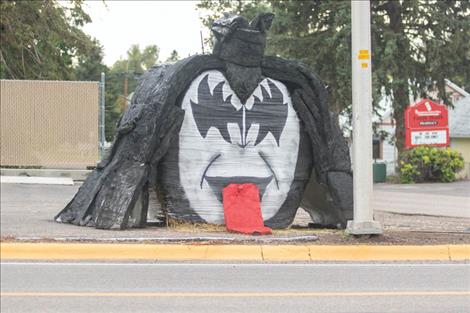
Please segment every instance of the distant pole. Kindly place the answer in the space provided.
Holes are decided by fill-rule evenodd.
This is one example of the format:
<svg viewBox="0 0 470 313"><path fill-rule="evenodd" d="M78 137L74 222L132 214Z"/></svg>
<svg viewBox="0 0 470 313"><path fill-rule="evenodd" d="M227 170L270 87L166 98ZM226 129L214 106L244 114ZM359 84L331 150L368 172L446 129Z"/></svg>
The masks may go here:
<svg viewBox="0 0 470 313"><path fill-rule="evenodd" d="M122 109L123 112L127 107L127 103L128 91L128 73L129 75L128 66L128 61L126 61L126 70L124 74L124 100L125 98L124 107Z"/></svg>
<svg viewBox="0 0 470 313"><path fill-rule="evenodd" d="M200 38L201 44L202 54L205 54L204 47L203 38L202 31L200 31Z"/></svg>
<svg viewBox="0 0 470 313"><path fill-rule="evenodd" d="M372 196L373 194L372 151L372 95L371 62L370 51L371 47L370 36L370 24L371 20L370 15L370 0L351 0L351 7L352 33L352 86L353 146L353 186L354 208L354 219L347 224L347 232L354 235L377 234L382 234L382 228L379 222L373 220Z"/></svg>
<svg viewBox="0 0 470 313"><path fill-rule="evenodd" d="M100 97L99 118L99 137L100 159L103 159L104 155L105 147L105 73L103 72L101 73L100 90Z"/></svg>

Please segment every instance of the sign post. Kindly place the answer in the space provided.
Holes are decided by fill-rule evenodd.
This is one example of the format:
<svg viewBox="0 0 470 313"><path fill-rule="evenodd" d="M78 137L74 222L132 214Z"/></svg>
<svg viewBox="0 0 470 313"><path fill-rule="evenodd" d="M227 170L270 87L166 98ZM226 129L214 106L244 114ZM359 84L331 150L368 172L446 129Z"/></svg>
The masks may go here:
<svg viewBox="0 0 470 313"><path fill-rule="evenodd" d="M353 188L354 216L352 221L348 221L347 228L347 233L355 235L380 234L383 232L380 223L373 220L372 195L373 190L372 163L372 89L370 50L371 46L370 39L370 1L357 1L351 0L351 7L352 29L352 80L353 102L352 106L353 116Z"/></svg>
<svg viewBox="0 0 470 313"><path fill-rule="evenodd" d="M405 109L405 137L405 146L407 149L422 145L428 145L442 147L448 146L449 144L448 111L445 105L438 104L428 99L424 99Z"/></svg>

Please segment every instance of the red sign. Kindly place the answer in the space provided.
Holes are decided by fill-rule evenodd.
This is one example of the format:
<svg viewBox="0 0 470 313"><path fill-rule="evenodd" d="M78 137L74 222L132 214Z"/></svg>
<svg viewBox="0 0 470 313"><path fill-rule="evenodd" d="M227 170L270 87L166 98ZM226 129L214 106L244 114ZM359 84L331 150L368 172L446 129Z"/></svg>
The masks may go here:
<svg viewBox="0 0 470 313"><path fill-rule="evenodd" d="M405 112L406 148L412 148L421 145L444 146L449 146L449 140L448 117L448 111L446 106L434 102L428 99L424 99L408 107Z"/></svg>

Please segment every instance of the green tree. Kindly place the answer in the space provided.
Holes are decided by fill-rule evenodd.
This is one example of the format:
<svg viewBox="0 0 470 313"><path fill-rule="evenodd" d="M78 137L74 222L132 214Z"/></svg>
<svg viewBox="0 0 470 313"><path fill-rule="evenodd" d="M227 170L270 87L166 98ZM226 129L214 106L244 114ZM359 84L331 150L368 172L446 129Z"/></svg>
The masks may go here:
<svg viewBox="0 0 470 313"><path fill-rule="evenodd" d="M122 89L121 96L126 97L134 91L137 85L137 78L152 66L158 63L159 49L156 45L150 45L141 50L138 44L134 44L127 50L127 58L116 61L112 66L110 70L110 75L114 77L120 77ZM127 95L124 95L124 83L127 76Z"/></svg>
<svg viewBox="0 0 470 313"><path fill-rule="evenodd" d="M404 110L409 104L409 95L425 96L432 90L438 88L439 97L450 104L444 89L445 85L444 79L448 78L463 86L470 87L470 2L454 0L439 1L435 0L412 0L408 1L378 0L371 2L371 29L374 95L374 105L385 95L390 95L397 128L395 142L399 151L404 150ZM269 10L276 14L268 39L267 53L298 60L307 64L330 86L330 101L332 109L337 112L351 109L351 82L350 1L325 0L319 1L270 0L262 1L249 1L203 0L199 5L200 9L207 10L211 13L203 20L207 25L224 11L230 11L252 18L255 12Z"/></svg>
<svg viewBox="0 0 470 313"><path fill-rule="evenodd" d="M146 47L141 51L139 45L135 44L128 49L127 54L127 59L122 61L127 62L126 66L127 66L129 70L138 73L142 73L149 68L155 64L156 64L159 56L159 48L155 45L150 45Z"/></svg>
<svg viewBox="0 0 470 313"><path fill-rule="evenodd" d="M73 79L74 60L87 55L96 47L96 41L94 41L79 28L92 20L83 9L81 0L72 0L67 5L55 0L45 1L0 1L0 26L1 36L0 57L0 77L10 79L54 79L63 80Z"/></svg>
<svg viewBox="0 0 470 313"><path fill-rule="evenodd" d="M174 63L180 59L180 57L177 51L175 50L173 50L170 55L166 60L165 63Z"/></svg>
<svg viewBox="0 0 470 313"><path fill-rule="evenodd" d="M160 52L159 48L155 45L149 45L144 48L141 54L141 61L143 70L148 70L149 68L157 63L159 56L159 52Z"/></svg>
<svg viewBox="0 0 470 313"><path fill-rule="evenodd" d="M95 38L93 41L94 45L89 50L87 54L82 55L78 55L76 64L74 66L74 79L84 81L99 81L102 72L106 73L108 70L107 66L103 62L103 49L99 43Z"/></svg>
<svg viewBox="0 0 470 313"><path fill-rule="evenodd" d="M128 97L135 89L138 83L138 78L153 65L158 64L159 48L155 45L149 45L142 49L137 45L132 45L127 52L127 57L117 60L111 67L107 73L106 90L106 125L105 134L106 140L110 141L114 138L116 124L120 116L127 105Z"/></svg>
<svg viewBox="0 0 470 313"><path fill-rule="evenodd" d="M115 83L113 83L113 79L109 79L109 76L107 76L106 86L105 103L105 137L107 141L112 141L114 137L117 123L122 113L123 102L120 96L122 94L122 90L118 88L119 86ZM121 99L121 101L118 100Z"/></svg>

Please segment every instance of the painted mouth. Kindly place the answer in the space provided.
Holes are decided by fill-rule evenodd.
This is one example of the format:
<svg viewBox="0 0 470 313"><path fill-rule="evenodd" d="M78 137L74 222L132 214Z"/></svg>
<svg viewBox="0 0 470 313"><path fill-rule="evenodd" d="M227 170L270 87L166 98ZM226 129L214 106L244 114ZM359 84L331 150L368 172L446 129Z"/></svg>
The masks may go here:
<svg viewBox="0 0 470 313"><path fill-rule="evenodd" d="M242 184L251 183L257 185L260 193L260 202L264 194L267 186L272 180L274 176L264 177L254 177L244 176L222 177L217 176L213 177L205 176L205 180L206 180L219 201L223 204L223 198L222 193L224 188L230 184Z"/></svg>

